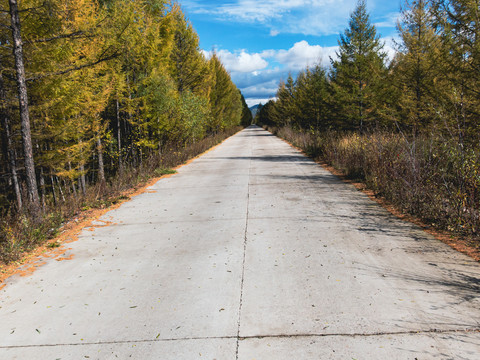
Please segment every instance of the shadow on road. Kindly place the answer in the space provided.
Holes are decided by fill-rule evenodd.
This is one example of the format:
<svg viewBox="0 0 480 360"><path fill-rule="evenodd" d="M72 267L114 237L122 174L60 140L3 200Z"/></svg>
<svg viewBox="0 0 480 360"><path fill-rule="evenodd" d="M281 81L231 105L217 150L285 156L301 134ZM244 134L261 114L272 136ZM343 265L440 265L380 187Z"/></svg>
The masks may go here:
<svg viewBox="0 0 480 360"><path fill-rule="evenodd" d="M428 266L435 267L435 271L420 273L404 268L395 267L389 268L383 268L365 264L360 265L357 269L364 271L372 272L383 277L403 280L402 283L406 282L415 284L416 292L426 294L433 296L437 293L450 295L451 301L444 303L440 306L438 301L433 302L429 305L428 310L433 312L452 307L465 303L475 301L480 298L480 279L475 273L468 270L468 265L460 270L452 269L453 265L460 266L448 262L436 261L425 264ZM449 316L450 323L446 322L440 324L448 325L472 326L472 323L468 324L458 324L455 318ZM480 321L472 319L476 326L480 326ZM428 324L434 325L432 322Z"/></svg>

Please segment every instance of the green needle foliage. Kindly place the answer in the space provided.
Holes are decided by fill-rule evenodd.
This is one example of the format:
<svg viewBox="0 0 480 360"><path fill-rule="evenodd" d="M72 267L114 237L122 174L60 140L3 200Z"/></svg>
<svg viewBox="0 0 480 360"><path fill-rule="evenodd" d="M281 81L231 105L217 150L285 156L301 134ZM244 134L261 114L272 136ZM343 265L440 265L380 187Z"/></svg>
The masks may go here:
<svg viewBox="0 0 480 360"><path fill-rule="evenodd" d="M331 81L337 108L343 116L340 120L340 125L346 129L358 129L362 132L367 127L378 124L378 117L379 99L377 95L381 93L382 82L385 72L384 62L386 55L383 51L383 45L374 25L371 24L364 0L360 0L351 16L349 26L340 37L339 43L338 60L332 61L333 70L331 74Z"/></svg>
<svg viewBox="0 0 480 360"><path fill-rule="evenodd" d="M392 83L396 85L395 100L391 105L396 112L395 117L415 136L418 132L438 125L439 119L436 112L440 105L438 100L441 93L441 69L442 50L440 37L434 26L434 18L425 0L407 1L404 6L401 18L397 26L402 41L399 47L397 55L392 66Z"/></svg>

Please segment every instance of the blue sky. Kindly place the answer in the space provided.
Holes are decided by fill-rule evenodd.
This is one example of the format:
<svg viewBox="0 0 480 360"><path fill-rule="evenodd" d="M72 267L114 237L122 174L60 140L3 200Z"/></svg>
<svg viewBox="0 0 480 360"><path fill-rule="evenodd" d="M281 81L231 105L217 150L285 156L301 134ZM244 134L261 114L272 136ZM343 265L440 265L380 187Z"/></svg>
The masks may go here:
<svg viewBox="0 0 480 360"><path fill-rule="evenodd" d="M197 0L180 0L183 9L199 35L201 47L207 55L214 50L218 55L245 97L249 106L266 101L275 96L279 81L286 78L290 72L294 75L300 70L319 63L329 67L329 57L335 57L339 35L348 25L350 14L356 6L357 0L215 0L211 1ZM385 50L390 54L394 53L392 39L397 38L396 23L399 13L401 0L386 1L374 0L366 0L371 18L386 45Z"/></svg>

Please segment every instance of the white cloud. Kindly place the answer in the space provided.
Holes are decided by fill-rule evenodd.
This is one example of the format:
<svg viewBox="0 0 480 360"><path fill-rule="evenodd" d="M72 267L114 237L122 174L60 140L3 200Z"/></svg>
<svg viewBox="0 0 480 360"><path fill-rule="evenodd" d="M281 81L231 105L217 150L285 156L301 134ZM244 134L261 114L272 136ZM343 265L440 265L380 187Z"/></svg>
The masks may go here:
<svg viewBox="0 0 480 360"><path fill-rule="evenodd" d="M275 96L276 93L278 89L278 81L271 87L266 87L262 85L256 86L252 86L245 88L241 90L243 95L247 98L260 98L264 97Z"/></svg>
<svg viewBox="0 0 480 360"><path fill-rule="evenodd" d="M275 97L272 97L268 98L252 98L246 99L246 102L249 107L259 104L265 105L268 101L273 99L273 100L277 99Z"/></svg>
<svg viewBox="0 0 480 360"><path fill-rule="evenodd" d="M300 70L305 68L308 66L314 66L318 64L326 65L326 62L329 63L329 58L335 51L336 47L324 48L319 45L311 45L306 41L305 40L295 43L293 47L287 50L278 50L275 56L278 62L285 65L292 70Z"/></svg>
<svg viewBox="0 0 480 360"><path fill-rule="evenodd" d="M225 67L229 72L237 72L246 73L253 72L264 69L268 66L268 62L264 60L261 54L256 53L250 54L243 50L237 51L233 53L227 50L218 50L216 53L219 58ZM212 52L203 51L204 55L208 58L212 55Z"/></svg>
<svg viewBox="0 0 480 360"><path fill-rule="evenodd" d="M291 48L276 50L271 49L265 50L260 53L249 53L245 50L238 50L233 52L226 50L218 50L216 53L228 71L230 71L232 79L244 95L249 105L255 104L260 102L264 103L270 99L275 97L280 78L286 79L289 73L295 77L299 71L304 69L308 66L312 67L318 65L328 68L330 65L330 58L337 59L338 46L327 47L323 47L319 45L310 45L307 41L303 40L294 44ZM388 60L392 60L395 54L395 48L394 41L399 40L392 37L385 37L380 40L385 43L384 50L387 54ZM208 57L212 56L212 52L202 51Z"/></svg>
<svg viewBox="0 0 480 360"><path fill-rule="evenodd" d="M226 68L231 74L232 79L242 92L248 102L251 103L260 99L265 103L269 99L275 97L280 79L286 79L290 72L295 77L299 70L303 70L308 66L314 66L319 64L327 68L330 64L330 57L335 58L335 53L338 47L323 47L319 45L310 45L306 40L295 43L290 49L285 49L275 50L271 49L265 50L260 53L249 53L245 50L230 51L226 50L217 50L216 53ZM207 58L211 56L214 52L202 51Z"/></svg>
<svg viewBox="0 0 480 360"><path fill-rule="evenodd" d="M275 50L269 49L271 50L265 50L261 52L263 53L260 53L263 58L273 58L276 54L276 50Z"/></svg>
<svg viewBox="0 0 480 360"><path fill-rule="evenodd" d="M275 36L281 33L313 35L327 35L336 34L344 28L350 14L354 8L357 0L265 0L261 1L253 0L235 0L228 4L218 5L218 3L203 4L194 0L188 0L186 3L188 8L195 13L211 14L220 20L249 23L259 23L265 25L270 31L271 36Z"/></svg>
<svg viewBox="0 0 480 360"><path fill-rule="evenodd" d="M265 70L256 72L248 73L232 73L231 75L232 79L239 88L243 89L252 86L257 85L261 85L268 88L276 87L280 78L285 76L285 74L288 74L288 70Z"/></svg>
<svg viewBox="0 0 480 360"><path fill-rule="evenodd" d="M338 46L328 47L323 47L319 45L310 45L307 41L303 40L296 43L289 49L272 50L274 49L265 50L260 53L249 53L245 50L239 50L232 52L222 49L215 52L229 72L233 73L252 73L253 77L261 74L260 70L264 70L269 66L269 62L277 62L283 66L283 70L292 71L296 71L319 64L323 66L329 66L330 62L330 57L336 57L335 53L338 49ZM204 50L203 52L206 57L210 57L213 53Z"/></svg>
<svg viewBox="0 0 480 360"><path fill-rule="evenodd" d="M387 54L387 61L392 61L397 51L396 50L396 45L400 40L398 36L392 36L390 37L386 37L381 39L381 41L385 44L383 49Z"/></svg>
<svg viewBox="0 0 480 360"><path fill-rule="evenodd" d="M308 66L314 66L318 64L327 67L330 65L330 57L335 58L338 50L338 46L324 47L317 45L310 45L307 41L303 40L296 43L289 49L284 49L276 50L270 49L262 51L259 55L265 59L272 59L285 66L292 71L306 68Z"/></svg>
<svg viewBox="0 0 480 360"><path fill-rule="evenodd" d="M288 76L288 70L274 69L275 70L265 69L267 70L259 71L256 76L252 73L232 73L232 79L237 86L242 92L246 99L247 103L253 105L261 101L265 104L268 99L275 97L278 88L279 80ZM251 99L256 99L255 101Z"/></svg>
<svg viewBox="0 0 480 360"><path fill-rule="evenodd" d="M274 1L266 1L258 2L254 0L239 0L237 3L221 5L216 10L217 14L225 15L231 18L248 22L265 22L270 19L280 17L282 13L288 9L275 6Z"/></svg>
<svg viewBox="0 0 480 360"><path fill-rule="evenodd" d="M373 24L378 28L382 27L385 28L395 28L397 24L397 22L400 16L400 12L396 12L394 13L390 13L382 17L381 20Z"/></svg>

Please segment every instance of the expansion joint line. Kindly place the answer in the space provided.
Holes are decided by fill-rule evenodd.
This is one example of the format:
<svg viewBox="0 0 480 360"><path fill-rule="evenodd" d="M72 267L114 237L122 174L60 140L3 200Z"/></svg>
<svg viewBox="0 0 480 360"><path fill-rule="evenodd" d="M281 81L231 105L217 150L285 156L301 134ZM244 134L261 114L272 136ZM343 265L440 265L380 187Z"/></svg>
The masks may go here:
<svg viewBox="0 0 480 360"><path fill-rule="evenodd" d="M236 360L238 360L239 352L240 334L241 316L243 301L244 280L245 276L246 249L247 245L247 238L249 215L250 189L250 181L251 167L253 152L253 146L251 143L250 150L250 157L248 174L247 197L246 212L245 223L244 240L243 253L242 270L240 291L239 308L238 315L236 343Z"/></svg>

